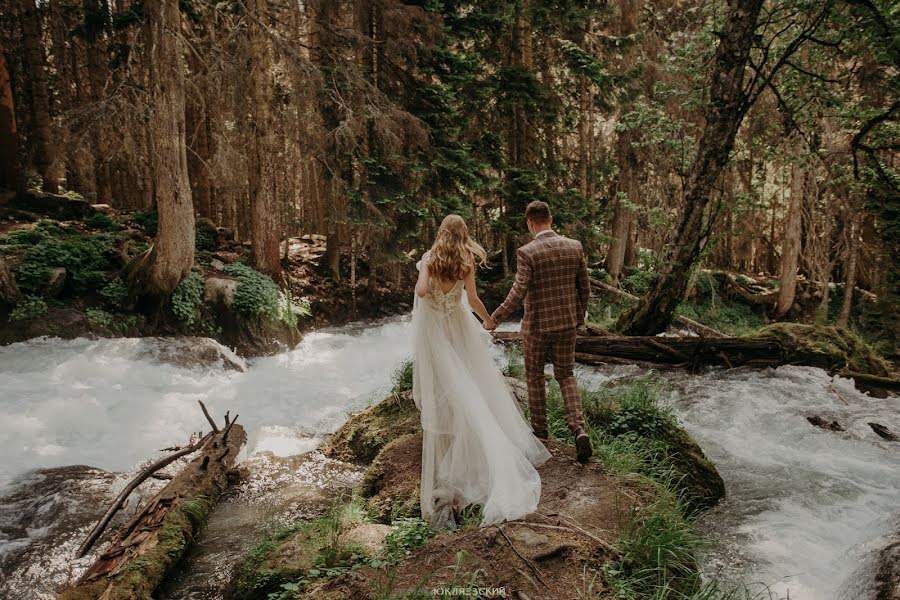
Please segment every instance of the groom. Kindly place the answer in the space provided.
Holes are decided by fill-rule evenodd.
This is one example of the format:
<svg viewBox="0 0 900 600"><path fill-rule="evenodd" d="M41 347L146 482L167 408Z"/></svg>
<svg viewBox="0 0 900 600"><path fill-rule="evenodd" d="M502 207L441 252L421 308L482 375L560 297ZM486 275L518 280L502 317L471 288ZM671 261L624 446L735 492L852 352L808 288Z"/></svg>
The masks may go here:
<svg viewBox="0 0 900 600"><path fill-rule="evenodd" d="M578 460L584 464L593 453L589 438L584 428L582 401L574 375L576 328L584 323L590 294L588 270L581 243L555 233L552 229L552 218L548 204L541 201L534 201L527 206L525 214L529 231L535 236L532 241L518 249L516 280L505 301L494 311L492 318L498 324L504 320L524 302L524 316L521 327L531 420L535 436L543 440L548 438L544 370L548 355L554 369L554 377L560 385L568 424L574 435Z"/></svg>

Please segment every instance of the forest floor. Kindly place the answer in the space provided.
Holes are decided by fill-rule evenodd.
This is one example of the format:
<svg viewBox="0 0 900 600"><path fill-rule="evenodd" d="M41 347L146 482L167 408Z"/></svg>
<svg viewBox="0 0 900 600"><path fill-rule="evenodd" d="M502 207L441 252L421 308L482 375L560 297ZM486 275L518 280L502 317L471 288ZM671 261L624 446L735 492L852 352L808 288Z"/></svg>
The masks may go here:
<svg viewBox="0 0 900 600"><path fill-rule="evenodd" d="M311 235L290 239L287 257L282 260L284 279L279 286L263 275L231 266L249 262L250 243L234 241L232 233L201 219L196 226L195 278L185 283L154 319L129 309L125 283L120 277L127 262L151 246L157 227L157 213L115 210L103 205L91 205L81 199L60 197L22 202L12 197L0 198L0 252L14 274L24 300L12 310L0 306L0 343L5 344L43 335L63 337L98 336L204 335L218 340L246 356L276 352L296 344L304 331L360 320L377 319L411 310L412 280L396 285L369 285L365 277L353 288L346 279L338 280L320 266L325 238ZM237 295L238 306L216 306L224 296L232 303Z"/></svg>

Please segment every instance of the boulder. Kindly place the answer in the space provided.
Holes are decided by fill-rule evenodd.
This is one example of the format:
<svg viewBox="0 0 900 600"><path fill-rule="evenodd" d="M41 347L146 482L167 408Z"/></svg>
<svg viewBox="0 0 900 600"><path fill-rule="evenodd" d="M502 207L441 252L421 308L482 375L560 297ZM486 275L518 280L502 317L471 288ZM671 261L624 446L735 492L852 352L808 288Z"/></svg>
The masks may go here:
<svg viewBox="0 0 900 600"><path fill-rule="evenodd" d="M384 523L390 523L397 518L421 516L420 503L420 482L422 443L422 433L404 435L395 439L383 448L370 466L357 490L361 497L368 499L368 507L375 520Z"/></svg>
<svg viewBox="0 0 900 600"><path fill-rule="evenodd" d="M350 417L338 431L333 434L321 451L330 458L358 464L370 464L382 449L388 444L399 437L420 431L420 416L413 400L411 390L392 394L380 402Z"/></svg>
<svg viewBox="0 0 900 600"><path fill-rule="evenodd" d="M63 266L49 269L49 273L46 286L44 292L47 297L56 298L63 292L67 278L67 271Z"/></svg>
<svg viewBox="0 0 900 600"><path fill-rule="evenodd" d="M29 190L10 200L8 204L9 208L33 212L59 220L74 220L85 219L98 211L85 199L77 199L62 195L45 193L35 190Z"/></svg>
<svg viewBox="0 0 900 600"><path fill-rule="evenodd" d="M373 523L362 523L351 528L340 535L338 539L339 544L346 546L356 546L362 548L371 556L377 556L381 554L384 549L385 538L392 531L392 527L388 525Z"/></svg>

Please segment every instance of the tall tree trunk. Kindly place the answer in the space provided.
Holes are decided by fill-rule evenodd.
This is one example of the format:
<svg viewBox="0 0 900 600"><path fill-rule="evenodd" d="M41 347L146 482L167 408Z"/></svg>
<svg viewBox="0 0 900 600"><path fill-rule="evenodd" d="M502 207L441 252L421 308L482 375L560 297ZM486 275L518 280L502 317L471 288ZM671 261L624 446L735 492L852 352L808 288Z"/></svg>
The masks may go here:
<svg viewBox="0 0 900 600"><path fill-rule="evenodd" d="M273 162L275 153L274 134L274 125L271 112L273 102L272 53L266 28L268 20L268 0L248 0L248 21L247 27L249 36L251 81L252 146L249 167L250 231L252 247L252 263L256 269L278 281L281 276L279 241L281 230L275 192L275 175Z"/></svg>
<svg viewBox="0 0 900 600"><path fill-rule="evenodd" d="M159 218L157 238L151 249L135 258L129 265L128 282L133 296L142 310L158 312L166 299L189 273L193 264L195 237L193 204L188 174L186 150L184 72L182 65L182 43L179 35L181 18L178 0L159 0L145 4L145 39L148 55L151 112L148 121L150 135L153 184Z"/></svg>
<svg viewBox="0 0 900 600"><path fill-rule="evenodd" d="M18 167L19 163L18 154L18 137L14 101L9 70L7 65L5 48L0 44L0 188L6 188L10 189L19 188L21 181Z"/></svg>
<svg viewBox="0 0 900 600"><path fill-rule="evenodd" d="M50 110L50 95L42 35L41 16L34 0L20 0L20 16L21 20L24 56L24 66L27 76L25 84L30 91L32 124L34 139L34 162L38 172L42 178L42 189L47 192L59 193L59 183L55 171L56 145L53 139L53 126Z"/></svg>
<svg viewBox="0 0 900 600"><path fill-rule="evenodd" d="M109 68L106 50L107 46L106 32L109 20L109 9L107 0L84 0L83 5L88 77L90 88L90 101L96 103L101 102L104 96ZM103 127L98 122L91 125L91 143L94 167L94 174L96 197L96 202L108 204L112 202L111 177L109 163L110 155Z"/></svg>
<svg viewBox="0 0 900 600"><path fill-rule="evenodd" d="M317 184L324 190L326 247L323 261L335 280L340 280L341 274L340 267L341 253L344 245L347 205L346 196L327 165L321 165L314 162ZM335 67L336 56L340 51L340 43L334 33L340 5L332 0L311 0L306 4L309 15L309 45L311 62L322 70L326 86L333 85L332 71ZM324 102L319 105L324 126L332 131L338 127L340 120L333 102ZM335 141L330 140L332 147Z"/></svg>
<svg viewBox="0 0 900 600"><path fill-rule="evenodd" d="M859 225L862 213L862 210L853 210L851 207L852 213L850 216L848 248L846 265L845 270L845 278L844 293L840 313L836 324L841 327L847 327L849 323L852 307L853 295L857 279L857 271L859 248Z"/></svg>
<svg viewBox="0 0 900 600"><path fill-rule="evenodd" d="M781 258L781 279L778 298L776 304L775 317L780 318L787 314L794 302L796 291L796 281L798 270L801 241L805 170L795 163L792 167L790 203L784 229Z"/></svg>
<svg viewBox="0 0 900 600"><path fill-rule="evenodd" d="M643 301L620 317L615 326L622 332L631 335L644 334L651 335L664 331L671 321L675 309L685 293L689 275L701 251L701 244L704 232L704 216L713 188L729 158L736 134L747 108L744 90L744 74L763 0L734 0L730 5L727 20L721 33L710 83L710 101L707 111L707 121L685 184L685 205L672 243L663 262L665 266L653 288Z"/></svg>
<svg viewBox="0 0 900 600"><path fill-rule="evenodd" d="M614 189L613 212L610 224L610 234L612 239L605 263L606 269L612 280L614 286L618 284L625 262L626 249L629 243L633 213L628 204L637 202L638 187L635 182L637 166L637 161L631 146L635 135L627 129L618 134L616 153L619 169Z"/></svg>

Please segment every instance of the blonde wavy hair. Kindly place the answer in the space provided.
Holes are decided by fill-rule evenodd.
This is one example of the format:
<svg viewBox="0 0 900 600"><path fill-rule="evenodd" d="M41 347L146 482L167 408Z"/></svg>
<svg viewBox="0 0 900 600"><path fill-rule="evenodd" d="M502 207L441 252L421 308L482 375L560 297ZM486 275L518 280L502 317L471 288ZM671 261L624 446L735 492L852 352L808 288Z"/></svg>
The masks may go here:
<svg viewBox="0 0 900 600"><path fill-rule="evenodd" d="M471 238L465 221L459 215L451 214L444 218L439 229L428 260L429 274L433 277L447 281L463 280L476 265L484 265L487 260L487 254L483 247Z"/></svg>

